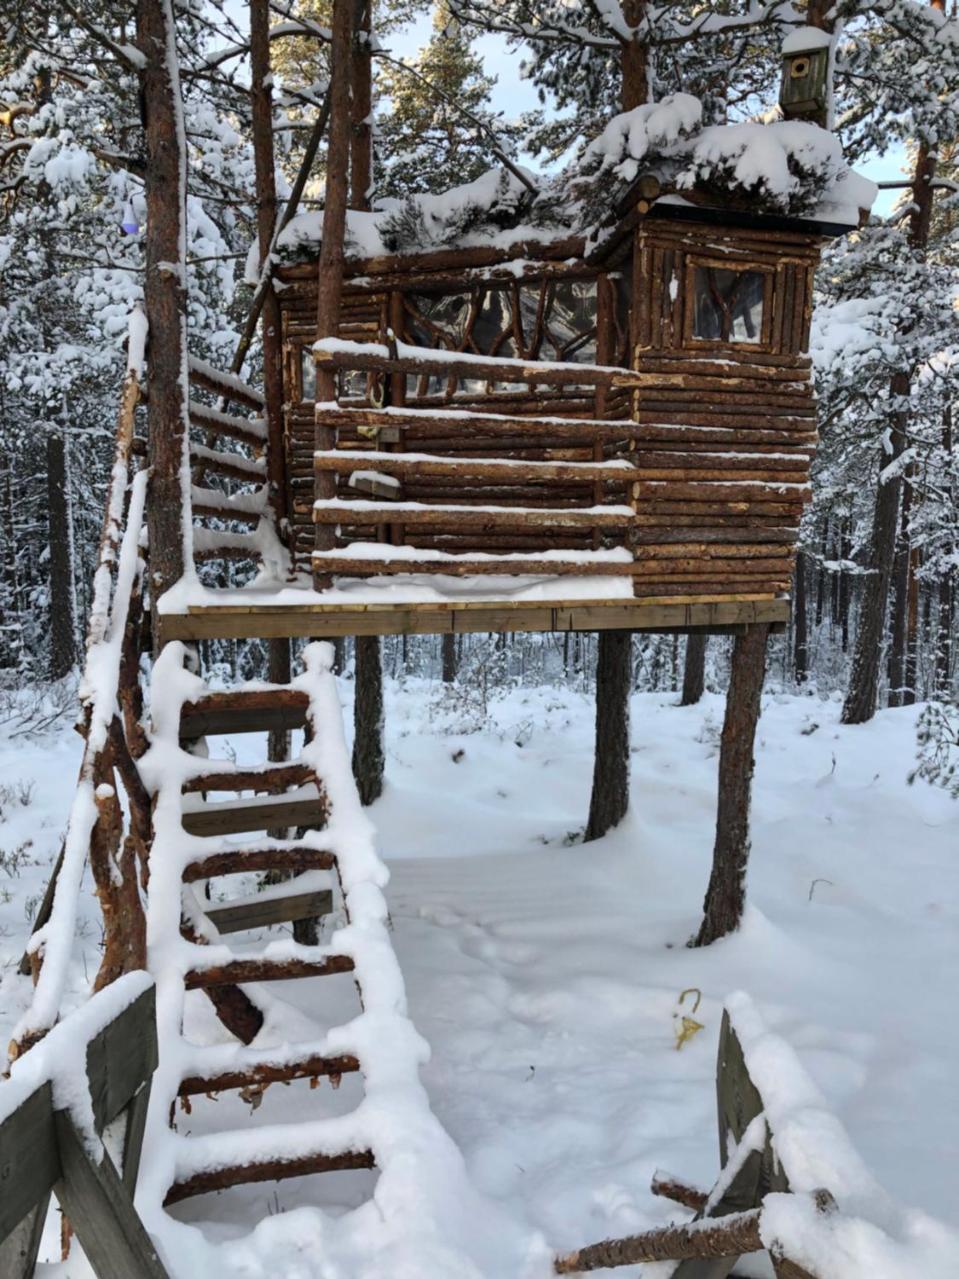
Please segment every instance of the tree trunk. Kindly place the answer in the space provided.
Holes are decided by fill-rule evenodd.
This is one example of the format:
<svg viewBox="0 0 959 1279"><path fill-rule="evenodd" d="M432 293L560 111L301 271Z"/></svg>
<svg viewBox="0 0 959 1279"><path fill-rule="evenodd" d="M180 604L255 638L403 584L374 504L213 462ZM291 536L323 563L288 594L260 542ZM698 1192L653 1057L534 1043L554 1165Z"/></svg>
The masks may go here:
<svg viewBox="0 0 959 1279"><path fill-rule="evenodd" d="M704 904L704 917L694 944L704 946L739 928L745 903L745 881L750 849L749 820L756 726L759 718L769 626L757 625L735 638L720 753L717 820L712 870Z"/></svg>
<svg viewBox="0 0 959 1279"><path fill-rule="evenodd" d="M588 820L584 840L589 841L600 838L620 823L627 811L629 802L629 705L632 670L632 634L627 631L604 630L599 632L597 641L595 762Z"/></svg>
<svg viewBox="0 0 959 1279"><path fill-rule="evenodd" d="M894 588L890 650L888 666L888 707L898 708L905 704L909 598L910 593L911 563L909 540L909 527L912 496L912 490L908 473L904 483L900 511L900 523L898 543L894 560Z"/></svg>
<svg viewBox="0 0 959 1279"><path fill-rule="evenodd" d="M883 484L882 467L894 461L902 452L908 421L904 412L897 412L891 433L891 452L882 456L870 554L871 574L865 580L850 686L842 713L842 722L848 724L867 722L875 714L883 633L896 541L896 530L902 481L899 476ZM912 184L913 199L909 219L909 242L919 254L925 254L931 222L936 157L922 145L918 151ZM893 375L890 385L892 399L903 399L910 394L910 375L903 370ZM937 0L933 0L933 7L942 8Z"/></svg>
<svg viewBox="0 0 959 1279"><path fill-rule="evenodd" d="M890 452L882 452L880 459L880 473L866 575L863 579L859 617L849 686L840 721L845 724L867 723L875 715L888 598L895 551L902 479L899 475L883 480L883 473L902 453L905 423L898 413L890 435ZM893 394L898 397L907 395L909 390L909 374L897 373L892 380Z"/></svg>
<svg viewBox="0 0 959 1279"><path fill-rule="evenodd" d="M352 97L350 154L351 184L350 207L359 210L370 210L373 189L372 62L370 38L371 32L371 0L356 0L355 33L352 60Z"/></svg>
<svg viewBox="0 0 959 1279"><path fill-rule="evenodd" d="M382 795L385 763L383 740L383 698L380 641L378 636L358 636L355 640L355 687L354 718L355 734L352 761L353 771L361 801L365 805L371 804Z"/></svg>
<svg viewBox="0 0 959 1279"><path fill-rule="evenodd" d="M71 548L70 512L67 487L66 441L62 424L58 424L48 431L46 444L47 488L49 552L50 650L49 675L55 681L69 673L76 661L76 636L73 603L73 572Z"/></svg>
<svg viewBox="0 0 959 1279"><path fill-rule="evenodd" d="M189 473L185 451L188 444L186 343L185 236L186 159L182 134L182 104L177 60L167 52L175 47L175 27L170 0L137 0L137 43L146 60L140 75L141 101L145 119L145 189L147 212L144 292L149 331L148 412L150 487L147 515L150 556L150 594L156 634L157 599L182 576L185 566L185 543L183 476Z"/></svg>
<svg viewBox="0 0 959 1279"><path fill-rule="evenodd" d="M330 108L322 237L318 268L317 338L335 337L338 331L344 267L344 238L348 196L351 125L351 96L350 75L354 18L354 0L333 0L331 51ZM336 373L325 364L316 364L316 421L314 437L316 450L328 450L336 446L335 432L322 420L323 405L335 400L337 391ZM335 497L336 481L332 472L320 472L315 479L315 494L320 500ZM316 550L330 550L335 542L334 526L316 523L314 536ZM331 576L321 573L313 575L316 588L323 589L331 584Z"/></svg>
<svg viewBox="0 0 959 1279"><path fill-rule="evenodd" d="M650 97L649 88L648 45L641 40L624 40L621 49L621 110L625 112L647 103ZM637 26L646 14L647 0L623 0L622 7L624 21L631 26Z"/></svg>
<svg viewBox="0 0 959 1279"><path fill-rule="evenodd" d="M441 640L442 681L447 684L451 684L456 681L457 671L456 637L452 631L442 635Z"/></svg>
<svg viewBox="0 0 959 1279"><path fill-rule="evenodd" d="M705 661L708 639L706 632L692 632L687 636L682 690L680 706L696 705L702 698L705 685Z"/></svg>
<svg viewBox="0 0 959 1279"><path fill-rule="evenodd" d="M805 683L808 677L808 650L806 558L800 550L796 557L793 614L794 636L794 674L797 685Z"/></svg>

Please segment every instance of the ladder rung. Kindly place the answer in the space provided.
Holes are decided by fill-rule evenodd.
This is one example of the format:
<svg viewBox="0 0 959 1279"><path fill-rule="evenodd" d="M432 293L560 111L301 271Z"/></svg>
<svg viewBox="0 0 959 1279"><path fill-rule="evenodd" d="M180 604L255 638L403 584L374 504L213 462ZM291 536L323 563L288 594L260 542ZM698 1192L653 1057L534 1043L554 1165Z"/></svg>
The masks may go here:
<svg viewBox="0 0 959 1279"><path fill-rule="evenodd" d="M336 866L336 855L328 849L316 849L303 844L292 844L287 846L268 846L244 849L222 849L191 861L184 869L182 880L189 883L204 879L233 874L274 870L293 872L309 870L333 870Z"/></svg>
<svg viewBox="0 0 959 1279"><path fill-rule="evenodd" d="M238 958L206 968L191 969L184 975L184 983L187 990L239 984L249 982L277 981L326 976L351 972L355 969L352 956L332 954L318 960L291 959L273 960L260 957Z"/></svg>
<svg viewBox="0 0 959 1279"><path fill-rule="evenodd" d="M254 790L277 795L290 786L301 786L315 782L315 772L310 765L301 762L268 764L250 768L225 768L196 775L184 782L183 789L184 794Z"/></svg>
<svg viewBox="0 0 959 1279"><path fill-rule="evenodd" d="M190 1197L243 1184L279 1180L322 1172L374 1168L376 1163L370 1151L348 1151L336 1154L315 1153L286 1159L276 1158L266 1161L223 1166L195 1173L189 1177L174 1183L165 1197L165 1204L169 1205Z"/></svg>
<svg viewBox="0 0 959 1279"><path fill-rule="evenodd" d="M238 1064L219 1071L185 1077L179 1085L179 1096L185 1096L321 1076L338 1076L359 1071L360 1061L353 1055L325 1055L321 1053L311 1053L290 1061ZM257 1056L268 1056L270 1050L261 1050ZM236 1055L233 1045L229 1045L231 1054ZM240 1054L240 1063L245 1055Z"/></svg>

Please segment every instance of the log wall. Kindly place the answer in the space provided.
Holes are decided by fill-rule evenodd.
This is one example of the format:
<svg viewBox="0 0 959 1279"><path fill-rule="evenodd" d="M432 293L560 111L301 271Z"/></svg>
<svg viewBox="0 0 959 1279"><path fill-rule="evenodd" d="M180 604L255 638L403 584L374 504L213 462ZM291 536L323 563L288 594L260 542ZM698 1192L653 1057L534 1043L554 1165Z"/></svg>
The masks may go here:
<svg viewBox="0 0 959 1279"><path fill-rule="evenodd" d="M641 221L616 262L589 266L578 243L559 245L511 262L490 251L448 251L426 257L361 263L346 283L340 337L360 342L411 340L408 294L451 293L520 280L595 280L597 293L596 364L632 367L633 386L437 384L388 371L341 374L341 404L355 410L336 421L345 466L338 473L337 497L389 496L347 484L363 450L374 451L403 503L517 508L516 522L451 516L449 523L395 519L374 525L339 523L337 546L371 540L447 552L526 553L630 547L636 596L655 598L764 597L788 592L817 427L808 350L813 275L821 241L815 234L717 227L653 217ZM316 267L303 264L280 271L285 350L287 469L298 556L304 564L313 543L313 405L302 400L301 360L315 336ZM694 337L692 281L696 264L760 271L765 289L762 330L757 343L706 341ZM625 503L634 509L630 522L576 520L542 526L528 514L541 508L575 510ZM626 458L634 469L622 476L560 467L505 471L496 462L594 463ZM382 465L384 451L477 463L468 472L436 465ZM434 412L445 408L475 413L471 422ZM381 409L385 403L393 409L388 429Z"/></svg>

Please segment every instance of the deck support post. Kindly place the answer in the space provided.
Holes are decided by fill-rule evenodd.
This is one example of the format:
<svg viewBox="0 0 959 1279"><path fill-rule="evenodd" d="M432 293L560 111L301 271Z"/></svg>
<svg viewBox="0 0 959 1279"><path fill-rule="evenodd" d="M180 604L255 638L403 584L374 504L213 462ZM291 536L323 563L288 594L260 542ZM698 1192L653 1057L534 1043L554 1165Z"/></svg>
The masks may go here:
<svg viewBox="0 0 959 1279"><path fill-rule="evenodd" d="M708 634L703 631L692 631L687 635L684 665L684 671L680 705L688 706L697 704L703 696L705 685L705 658L708 639Z"/></svg>
<svg viewBox="0 0 959 1279"><path fill-rule="evenodd" d="M745 880L750 848L749 819L756 729L759 717L769 628L765 625L754 625L735 638L720 751L717 818L712 870L704 904L704 918L693 944L703 947L739 928L745 904Z"/></svg>
<svg viewBox="0 0 959 1279"><path fill-rule="evenodd" d="M385 760L383 738L383 697L380 640L378 636L357 636L355 640L355 686L354 717L355 733L352 760L353 771L361 801L365 805L371 804L382 795Z"/></svg>
<svg viewBox="0 0 959 1279"><path fill-rule="evenodd" d="M632 633L624 630L606 630L597 633L595 761L589 815L584 840L589 841L600 838L621 822L629 806L629 704L632 682Z"/></svg>

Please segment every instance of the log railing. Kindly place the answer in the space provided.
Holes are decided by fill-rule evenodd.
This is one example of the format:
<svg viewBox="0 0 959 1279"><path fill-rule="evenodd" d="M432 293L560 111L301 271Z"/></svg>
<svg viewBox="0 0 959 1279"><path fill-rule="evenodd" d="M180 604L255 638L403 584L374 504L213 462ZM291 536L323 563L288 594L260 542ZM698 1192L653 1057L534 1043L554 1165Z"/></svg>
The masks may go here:
<svg viewBox="0 0 959 1279"><path fill-rule="evenodd" d="M767 598L788 590L800 513L808 496L811 390L801 379L789 385L782 430L773 440L751 418L753 399L780 398L781 385L749 393L750 404L738 405L740 378L713 363L682 392L694 406L721 394L736 401L732 421L701 423L650 385L649 374L611 366L498 358L391 343L387 345L327 338L313 346L319 371L343 373L362 369L390 387L394 402L383 409L347 401L316 406L315 498L309 506L315 528L314 576L321 587L335 574L354 576L420 573L627 577L639 596ZM539 411L485 411L483 394L453 395L459 379L474 384L524 383L561 392ZM405 393L408 378L439 377L447 384L447 396L422 401ZM603 409L612 391L630 394L631 417L605 417ZM590 417L579 393L585 390L594 408Z"/></svg>
<svg viewBox="0 0 959 1279"><path fill-rule="evenodd" d="M147 471L133 473L135 416L141 393L141 372L147 327L139 309L131 315L127 371L123 386L90 616L84 673L80 688L81 714L78 726L85 739L78 783L61 849L20 970L34 974L33 999L15 1029L9 1051L12 1059L20 1056L48 1032L58 1018L75 935L77 906L83 870L89 859L105 922L105 949L95 985L98 990L126 972L143 967L145 956L145 923L138 887L138 864L144 863L150 822L149 800L135 763L144 750L138 667L143 565L140 541L146 495ZM120 790L126 792L126 811L120 803Z"/></svg>

